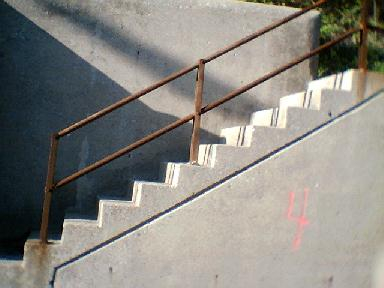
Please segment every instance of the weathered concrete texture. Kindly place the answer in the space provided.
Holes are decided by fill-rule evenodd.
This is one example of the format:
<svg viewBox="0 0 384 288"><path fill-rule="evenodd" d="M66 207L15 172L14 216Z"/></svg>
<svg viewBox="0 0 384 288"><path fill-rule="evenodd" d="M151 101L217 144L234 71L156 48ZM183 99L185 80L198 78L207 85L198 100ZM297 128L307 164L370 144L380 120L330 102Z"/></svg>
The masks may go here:
<svg viewBox="0 0 384 288"><path fill-rule="evenodd" d="M287 109L286 113L279 113L276 122L285 124L287 128L281 129L254 126L251 130L251 146L246 148L232 147L225 145L213 145L214 149L207 155L203 155L216 169L179 163L170 163L164 168L165 184L144 182L135 182L132 202L109 200L100 200L99 216L97 221L65 219L62 240L44 248L35 240L28 240L25 246L24 261L11 264L8 260L1 263L0 277L4 286L21 287L27 287L45 286L49 281L53 268L88 250L118 234L127 230L181 201L203 188L224 177L233 171L249 164L250 159L256 159L263 156L320 124L349 107L355 98L351 93L337 90L321 90L321 93L312 93L311 97L302 96L309 93L299 93L281 98L279 110L283 111ZM304 107L314 109L320 109L320 111L308 111L304 109L295 107Z"/></svg>
<svg viewBox="0 0 384 288"><path fill-rule="evenodd" d="M383 87L384 83L383 74L375 72L361 73L357 70L352 69L325 77L309 82L308 87L309 91L320 89L328 89L349 91L355 95L357 100L359 96L359 92L363 94L361 96L365 97L370 95L374 93ZM360 90L359 87L363 87Z"/></svg>
<svg viewBox="0 0 384 288"><path fill-rule="evenodd" d="M2 84L1 109L1 171L2 201L0 205L0 241L8 237L13 239L38 227L39 222L50 134L144 87L214 51L262 27L295 11L294 9L220 0L128 1L95 1L7 0L0 3L0 41L1 51L0 80ZM57 177L61 178L142 137L192 111L195 74L191 73L176 82L146 96L100 121L65 138L60 144ZM65 209L76 204L76 212L96 214L97 207L97 194L103 194L112 197L130 197L130 179L156 180L159 163L163 161L187 161L191 128L189 124L112 164L81 179L74 184L60 190L53 201L52 227L60 228ZM205 104L273 69L282 63L317 46L319 17L315 11L206 66ZM220 128L246 123L251 112L276 105L279 97L304 88L305 83L314 76L308 61L296 68L262 85L203 118L202 143L217 142Z"/></svg>
<svg viewBox="0 0 384 288"><path fill-rule="evenodd" d="M249 168L200 196L113 242L58 270L54 287L283 287L370 287L376 255L384 241L384 196L383 192L384 150L384 92L365 104L262 162ZM300 233L299 216L306 219L304 227Z"/></svg>
<svg viewBox="0 0 384 288"><path fill-rule="evenodd" d="M223 134L226 138L228 144L234 143L237 147L221 144L201 145L199 160L204 166L168 162L160 171L164 183L136 181L133 190L132 201L104 199L99 200L99 211L97 220L76 219L66 218L63 225L63 233L60 241L56 241L45 247L33 237L27 241L24 250L24 260L12 263L8 261L0 262L0 278L4 286L21 287L45 287L51 278L54 268L64 264L74 258L93 249L102 243L109 241L121 233L128 231L183 201L216 183L221 181L239 169L243 169L256 160L265 156L315 128L349 108L355 102L356 96L350 91L323 89L318 85L319 90L308 91L283 97L280 101L280 107L273 109L275 116L263 111L255 112L252 124L261 126L247 126L224 129ZM367 73L368 79L382 80L384 76L379 74ZM347 71L344 78L346 81L356 73L356 71ZM378 87L383 87L384 81L379 82Z"/></svg>

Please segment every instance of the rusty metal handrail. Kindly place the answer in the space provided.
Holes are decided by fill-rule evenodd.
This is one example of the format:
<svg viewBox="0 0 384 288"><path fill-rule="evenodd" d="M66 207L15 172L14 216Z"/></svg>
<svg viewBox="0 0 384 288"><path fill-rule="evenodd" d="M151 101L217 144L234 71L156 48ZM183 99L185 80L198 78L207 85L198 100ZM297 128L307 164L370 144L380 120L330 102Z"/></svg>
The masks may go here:
<svg viewBox="0 0 384 288"><path fill-rule="evenodd" d="M370 30L376 32L377 32L384 35L384 29L380 27L374 25L368 24L367 26L368 30Z"/></svg>
<svg viewBox="0 0 384 288"><path fill-rule="evenodd" d="M270 79L274 77L292 67L318 54L322 51L327 49L335 45L349 37L353 34L360 31L360 28L354 28L349 30L333 40L326 43L304 55L280 67L275 70L252 82L240 88L229 93L222 98L216 101L209 104L202 108L202 114L207 112L219 106L241 94Z"/></svg>
<svg viewBox="0 0 384 288"><path fill-rule="evenodd" d="M207 63L245 44L271 31L296 18L322 5L329 0L321 0L300 10L276 22L271 24L252 34L224 48L205 58L204 59L204 63Z"/></svg>
<svg viewBox="0 0 384 288"><path fill-rule="evenodd" d="M68 127L63 129L57 133L57 137L60 138L92 122L101 117L106 115L119 108L155 90L176 79L181 77L197 68L198 68L198 64L194 64L196 65L189 66L164 78L158 82L136 93L126 97L103 109L87 117L80 121L73 124Z"/></svg>
<svg viewBox="0 0 384 288"><path fill-rule="evenodd" d="M131 144L112 154L78 171L54 184L54 188L58 188L63 186L114 160L124 155L168 132L188 122L188 121L193 120L196 114L200 116L238 96L243 93L268 80L274 77L292 67L320 53L320 52L333 46L347 38L353 34L361 30L358 28L349 30L333 40L328 42L306 54L278 68L262 77L227 94L220 99L201 108L201 101L197 106L195 112L188 115L160 129L153 133L148 135L132 144ZM201 89L197 93L201 96ZM193 160L196 161L197 157Z"/></svg>
<svg viewBox="0 0 384 288"><path fill-rule="evenodd" d="M284 65L256 80L229 93L220 99L202 107L202 98L204 79L204 70L205 64L229 52L290 21L327 2L329 0L320 0L314 4L290 15L230 45L203 59L200 59L198 63L187 67L170 75L158 82L103 109L80 121L71 125L55 134L51 135L51 143L46 184L40 233L40 238L43 243L47 243L47 238L49 219L49 213L52 195L54 190L65 185L94 170L99 168L116 159L155 139L164 134L192 120L193 120L193 127L190 150L190 160L192 163L197 161L201 115L215 108L292 67L320 53L320 52L333 46L355 33L364 30L361 28L351 29L334 39ZM54 173L55 169L58 144L58 140L66 135L125 105L162 86L196 69L198 69L196 82L195 97L195 112L188 115L127 146L84 168L54 183Z"/></svg>
<svg viewBox="0 0 384 288"><path fill-rule="evenodd" d="M103 109L63 129L57 133L57 137L60 138L76 130L125 105L157 89L174 80L183 76L199 67L198 63L184 68L164 78L158 82L136 93L126 97ZM271 24L252 34L247 36L232 44L218 51L213 54L203 58L203 62L207 63L261 36L302 15L320 6L329 0L321 0L288 16Z"/></svg>

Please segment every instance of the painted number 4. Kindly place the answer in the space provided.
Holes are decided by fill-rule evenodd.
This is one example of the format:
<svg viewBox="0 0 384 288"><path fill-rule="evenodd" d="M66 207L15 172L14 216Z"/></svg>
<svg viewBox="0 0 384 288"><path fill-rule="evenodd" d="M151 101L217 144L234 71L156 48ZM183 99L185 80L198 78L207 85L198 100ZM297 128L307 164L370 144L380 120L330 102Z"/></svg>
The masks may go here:
<svg viewBox="0 0 384 288"><path fill-rule="evenodd" d="M309 190L310 189L306 188L304 190L304 197L302 202L300 215L298 217L292 215L295 202L295 194L294 192L290 192L289 197L289 204L287 214L287 218L288 220L297 222L297 229L295 237L293 243L293 249L296 250L299 248L302 241L302 237L304 229L305 226L309 224L309 222L305 215L306 211L308 198Z"/></svg>

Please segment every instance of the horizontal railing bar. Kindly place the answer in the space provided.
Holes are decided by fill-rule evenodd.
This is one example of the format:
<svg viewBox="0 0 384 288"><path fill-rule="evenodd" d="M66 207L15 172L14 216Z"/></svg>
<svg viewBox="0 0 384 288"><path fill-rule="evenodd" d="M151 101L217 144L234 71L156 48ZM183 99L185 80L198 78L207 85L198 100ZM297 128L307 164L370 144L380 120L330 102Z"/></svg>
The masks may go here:
<svg viewBox="0 0 384 288"><path fill-rule="evenodd" d="M88 124L113 111L127 104L132 101L137 99L154 90L190 72L198 67L198 63L188 67L187 67L164 78L158 82L132 95L128 96L109 106L63 129L57 133L58 137L60 138ZM320 0L314 4L290 15L256 32L209 56L203 59L204 63L207 63L254 39L261 36L270 31L302 15L313 9L318 7L329 0Z"/></svg>
<svg viewBox="0 0 384 288"><path fill-rule="evenodd" d="M194 64L194 65L187 67L164 78L158 82L132 95L128 96L109 106L87 117L82 120L71 125L63 129L57 133L58 137L60 138L86 125L107 114L125 105L134 100L139 98L144 95L154 90L163 86L169 82L174 80L192 71L198 67L198 64Z"/></svg>
<svg viewBox="0 0 384 288"><path fill-rule="evenodd" d="M374 25L368 24L368 29L375 32L380 32L378 33L384 34L384 29L380 27Z"/></svg>
<svg viewBox="0 0 384 288"><path fill-rule="evenodd" d="M98 161L84 168L57 182L54 186L55 189L65 185L94 170L101 167L114 160L126 154L168 132L180 126L193 119L196 113L192 113L172 123L145 137ZM200 115L206 113L211 110L262 83L309 58L310 58L318 54L324 50L335 45L360 30L359 28L349 30L334 40L328 42L308 53L277 69L254 81L242 87L231 92L222 98L203 107L201 111Z"/></svg>
<svg viewBox="0 0 384 288"><path fill-rule="evenodd" d="M228 101L245 92L266 81L281 73L294 66L320 53L320 52L333 46L347 38L353 34L360 31L360 28L355 28L349 30L340 36L335 39L328 42L324 44L310 52L275 70L256 80L248 84L229 93L220 99L205 106L201 110L201 115L219 106Z"/></svg>
<svg viewBox="0 0 384 288"><path fill-rule="evenodd" d="M149 142L170 131L186 123L194 118L195 114L196 113L192 113L172 123L141 139L102 159L86 167L63 179L57 182L54 186L54 188L58 188L65 185L94 170L99 168L116 159Z"/></svg>
<svg viewBox="0 0 384 288"><path fill-rule="evenodd" d="M288 16L250 35L245 37L230 45L224 48L205 58L204 59L204 63L207 63L233 50L259 37L269 32L298 17L320 6L329 0L321 0Z"/></svg>

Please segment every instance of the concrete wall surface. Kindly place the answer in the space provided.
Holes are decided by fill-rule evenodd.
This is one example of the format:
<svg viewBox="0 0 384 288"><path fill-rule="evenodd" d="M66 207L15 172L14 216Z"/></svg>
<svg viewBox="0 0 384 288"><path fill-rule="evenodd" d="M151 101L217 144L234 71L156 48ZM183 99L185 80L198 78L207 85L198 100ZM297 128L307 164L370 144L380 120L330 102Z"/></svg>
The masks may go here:
<svg viewBox="0 0 384 288"><path fill-rule="evenodd" d="M115 241L97 249L65 266L58 269L54 287L265 287L307 288L342 287L348 288L381 287L377 281L384 272L379 266L384 240L384 180L382 176L384 172L384 117L384 93L380 92L365 103L263 161L238 174L192 200L130 232Z"/></svg>
<svg viewBox="0 0 384 288"><path fill-rule="evenodd" d="M131 0L95 1L8 0L0 2L0 26L1 136L0 145L1 157L0 248L4 243L27 236L30 230L38 229L47 162L50 134L144 87L242 37L295 11L294 9L220 0L199 1L178 0L168 1ZM57 169L57 179L64 177L191 112L193 108L195 74L191 73L177 81L160 89L101 120L67 137L60 142ZM51 228L60 230L66 207L76 206L75 211L94 217L97 209L97 194L112 197L130 197L130 179L156 180L160 161L187 161L191 123L100 170L95 172L60 190L53 199ZM319 18L317 13L313 12L231 53L206 67L205 104L273 69L283 62L308 51L317 44ZM306 62L204 117L202 142L218 142L220 128L247 122L251 112L267 106L275 106L280 96L304 89L306 82L312 78L316 62Z"/></svg>

